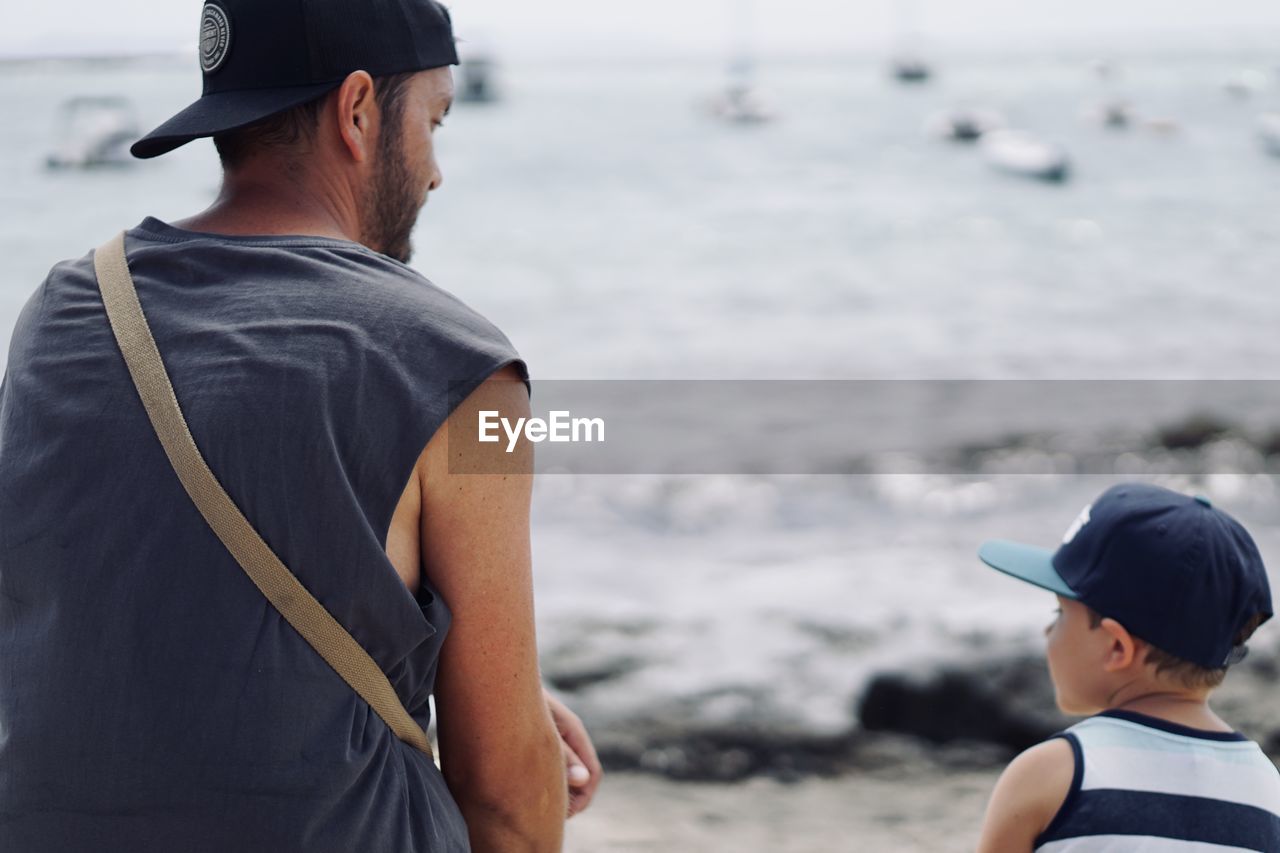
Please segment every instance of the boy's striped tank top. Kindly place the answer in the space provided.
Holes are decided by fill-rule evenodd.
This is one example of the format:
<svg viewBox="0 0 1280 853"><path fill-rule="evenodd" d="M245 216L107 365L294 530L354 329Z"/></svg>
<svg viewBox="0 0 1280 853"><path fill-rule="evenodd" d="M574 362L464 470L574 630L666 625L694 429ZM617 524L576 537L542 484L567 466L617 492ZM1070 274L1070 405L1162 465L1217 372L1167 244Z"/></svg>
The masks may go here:
<svg viewBox="0 0 1280 853"><path fill-rule="evenodd" d="M1106 711L1072 727L1060 735L1070 743L1075 755L1075 774L1069 794L1052 823L1036 841L1036 850L1048 853L1230 853L1234 851L1280 851L1280 772L1256 743L1239 734L1195 730L1133 712Z"/></svg>

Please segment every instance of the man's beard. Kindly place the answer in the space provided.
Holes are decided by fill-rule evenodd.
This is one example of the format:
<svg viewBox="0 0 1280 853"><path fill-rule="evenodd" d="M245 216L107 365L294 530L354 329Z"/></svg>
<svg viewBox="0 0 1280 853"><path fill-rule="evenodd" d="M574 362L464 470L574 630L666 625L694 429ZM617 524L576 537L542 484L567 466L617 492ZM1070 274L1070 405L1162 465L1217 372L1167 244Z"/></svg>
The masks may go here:
<svg viewBox="0 0 1280 853"><path fill-rule="evenodd" d="M378 143L378 164L363 203L363 243L403 263L408 263L414 251L411 236L424 199L415 192L416 183L401 150L399 127L388 127Z"/></svg>

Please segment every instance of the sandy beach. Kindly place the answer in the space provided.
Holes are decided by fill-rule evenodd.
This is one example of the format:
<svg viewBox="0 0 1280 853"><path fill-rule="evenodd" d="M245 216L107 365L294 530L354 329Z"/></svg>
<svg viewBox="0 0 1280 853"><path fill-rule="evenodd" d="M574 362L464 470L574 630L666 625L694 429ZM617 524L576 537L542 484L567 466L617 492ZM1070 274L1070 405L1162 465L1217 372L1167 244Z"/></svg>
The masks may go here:
<svg viewBox="0 0 1280 853"><path fill-rule="evenodd" d="M896 853L962 851L973 850L987 797L998 773L995 769L939 773L924 771L901 773L882 771L854 773L830 779L811 778L791 784L758 777L739 784L681 783L643 774L621 773L607 775L591 808L568 822L565 850L569 853L597 853L601 851L770 851L774 853L833 853L837 851L892 851Z"/></svg>

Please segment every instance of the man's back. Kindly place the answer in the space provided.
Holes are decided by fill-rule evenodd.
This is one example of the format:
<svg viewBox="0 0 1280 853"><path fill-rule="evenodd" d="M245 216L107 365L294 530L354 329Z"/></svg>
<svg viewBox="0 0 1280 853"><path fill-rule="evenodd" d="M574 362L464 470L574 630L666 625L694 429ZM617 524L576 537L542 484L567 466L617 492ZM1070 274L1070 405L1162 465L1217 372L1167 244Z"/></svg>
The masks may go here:
<svg viewBox="0 0 1280 853"><path fill-rule="evenodd" d="M467 830L437 768L401 742L265 601L190 503L153 433L112 336L87 256L58 266L24 308L13 336L0 407L0 850L467 850ZM424 728L440 650L451 616L426 579L416 601L385 554L387 527L423 447L450 412L450 381L477 384L516 356L501 332L407 268L352 242L314 238L200 236L148 219L125 240L139 296L197 444L222 485L284 562L373 656Z"/></svg>

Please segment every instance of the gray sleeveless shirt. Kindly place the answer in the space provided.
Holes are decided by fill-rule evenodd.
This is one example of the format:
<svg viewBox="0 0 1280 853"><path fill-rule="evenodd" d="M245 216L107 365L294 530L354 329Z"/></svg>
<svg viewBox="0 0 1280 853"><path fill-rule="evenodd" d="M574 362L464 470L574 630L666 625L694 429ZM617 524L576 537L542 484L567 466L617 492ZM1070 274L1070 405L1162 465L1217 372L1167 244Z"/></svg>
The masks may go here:
<svg viewBox="0 0 1280 853"><path fill-rule="evenodd" d="M462 816L432 760L404 744L273 609L240 569L188 498L155 437L107 321L89 255L57 265L20 311L0 392L0 850L46 853L69 851L271 851L464 851L470 849ZM418 456L458 399L503 365L525 367L502 332L408 267L353 242L309 237L228 237L181 230L149 217L126 234L126 248L139 296L198 447L226 490L276 553L376 660L413 716L426 728L440 647L450 624L449 607L427 581L416 598L403 585L384 551L389 523Z"/></svg>

